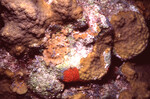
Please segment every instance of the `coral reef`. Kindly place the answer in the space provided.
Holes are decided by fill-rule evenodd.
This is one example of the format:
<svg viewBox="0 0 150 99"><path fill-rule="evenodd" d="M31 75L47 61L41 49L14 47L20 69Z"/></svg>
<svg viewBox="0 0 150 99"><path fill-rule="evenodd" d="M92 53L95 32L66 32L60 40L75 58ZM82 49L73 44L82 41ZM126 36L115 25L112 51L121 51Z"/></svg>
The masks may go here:
<svg viewBox="0 0 150 99"><path fill-rule="evenodd" d="M85 80L92 80L101 79L101 77L102 77L106 74L110 64L111 58L111 51L110 47L103 45L103 47L102 47L99 45L98 44L98 48L94 48L94 51L89 54L88 55L86 58L82 58L80 62L81 62L81 66L82 66L79 71L80 77L80 79ZM103 48L104 46L107 48Z"/></svg>
<svg viewBox="0 0 150 99"><path fill-rule="evenodd" d="M150 28L150 14L149 9L150 11L150 4L149 6L150 1L148 0L133 0L134 3L138 8L140 12L144 17L148 27Z"/></svg>
<svg viewBox="0 0 150 99"><path fill-rule="evenodd" d="M93 80L100 79L103 75L107 73L107 70L110 64L111 56L111 47L106 45L105 47L105 42L110 43L111 41L111 33L103 32L103 35L101 32L101 28L105 28L105 29L109 28L109 25L106 18L103 14L99 13L100 9L100 7L96 4L86 4L89 6L82 6L83 10L83 15L84 16L79 19L77 19L77 22L71 23L64 26L55 26L55 31L52 31L50 27L49 32L48 30L49 34L52 34L50 38L47 43L47 49L45 49L43 55L45 60L47 64L48 65L53 67L54 66L59 69L63 71L72 68L76 68L79 70L80 78L83 80ZM87 76L91 70L97 70L97 73L92 73L93 76L89 77L85 77L84 72L84 71L88 71L88 72ZM102 39L107 41L101 41L101 44L95 44L95 41L100 42L96 40L98 38L99 40ZM90 59L91 57L91 61L88 61L89 66L81 62L85 62ZM95 63L97 62L98 64L93 64L93 60ZM99 69L101 71L103 71L98 73ZM67 82L69 81L67 80L63 80ZM70 80L70 82L75 80L73 79L74 80ZM92 11L91 9L96 9ZM98 35L102 34L101 35L101 36ZM97 61L101 60L100 61L100 62ZM93 55L95 56L90 56Z"/></svg>
<svg viewBox="0 0 150 99"><path fill-rule="evenodd" d="M69 40L68 42L67 37L62 34L57 33L57 35L54 35L53 38L48 40L47 46L47 50L44 50L43 54L44 60L48 66L49 64L53 65L51 64L56 65L57 65L63 62L63 58L65 54L66 55L69 51L68 45L70 44L68 44Z"/></svg>
<svg viewBox="0 0 150 99"><path fill-rule="evenodd" d="M0 22L3 22L0 26L0 48L0 88L6 88L1 90L0 91L0 98L5 99L31 99L29 98L38 99L55 99L59 98L70 99L77 99L75 98L84 99L112 99L137 98L141 99L150 97L149 65L142 64L134 61L142 55L148 44L149 35L147 26L149 18L149 14L142 11L148 11L142 8L138 9L135 5L139 6L136 0L134 0L136 4L135 4L129 0L21 0L23 1L15 0L16 1L8 0L0 0ZM150 61L144 55L144 59ZM10 98L6 95L10 95Z"/></svg>
<svg viewBox="0 0 150 99"><path fill-rule="evenodd" d="M134 12L121 12L116 15L113 15L111 19L111 23L114 29L114 45L113 49L116 56L124 60L132 58L132 57L137 55L143 51L146 47L148 42L149 34L148 29L145 23L143 16L141 14Z"/></svg>
<svg viewBox="0 0 150 99"><path fill-rule="evenodd" d="M19 68L19 64L16 58L10 55L6 50L0 49L0 68L3 69L1 68L6 69L8 69L13 72L17 71Z"/></svg>
<svg viewBox="0 0 150 99"><path fill-rule="evenodd" d="M78 7L76 0L53 0L53 2L51 4L52 10L56 15L58 20L63 21L75 20L81 18L82 16L82 9L79 5Z"/></svg>
<svg viewBox="0 0 150 99"><path fill-rule="evenodd" d="M9 0L1 0L1 4L2 4L3 11L1 14L2 17L4 21L4 25L5 24L1 31L1 40L5 43L3 43L5 47L9 49L10 52L14 54L19 55L25 51L25 50L29 50L25 48L28 47L34 47L35 45L39 46L41 42L39 42L39 40L41 41L41 37L43 37L43 33L45 32L46 27L41 26L44 24L39 24L40 22L43 23L45 19L43 20L42 20L37 16L41 17L38 14L37 8L33 2L31 1L21 0L23 1L17 0L13 1Z"/></svg>
<svg viewBox="0 0 150 99"><path fill-rule="evenodd" d="M63 71L72 68L77 68L79 71L79 75L81 80L92 80L101 79L107 72L111 63L111 51L113 46L113 53L118 57L122 59L129 59L137 55L142 52L145 48L148 42L148 36L149 38L148 30L146 26L142 16L136 12L139 10L134 6L129 3L131 2L124 2L114 1L112 2L108 0L105 3L101 1L84 1L80 0L82 1L77 1L83 9L83 16L75 22L63 26L55 25L55 28L53 27L54 30L49 29L49 34L52 34L50 38L47 43L47 49L45 49L43 55L47 65L61 69ZM132 18L125 18L129 13ZM138 25L133 25L132 21L133 22ZM121 17L120 13L124 13ZM111 6L108 10L108 5ZM111 10L111 14L108 14L110 11ZM128 26L132 27L134 28L129 28ZM130 32L127 35L126 32ZM116 22L117 18L119 21ZM112 27L113 29L115 31L112 31ZM137 30L137 32L132 32ZM68 80L63 80L67 82ZM122 12L127 11L129 12ZM138 39L136 38L141 37ZM122 26L119 25L122 24ZM130 36L133 35L133 37Z"/></svg>
<svg viewBox="0 0 150 99"><path fill-rule="evenodd" d="M44 38L45 32L49 25L54 23L62 23L62 21L66 20L69 18L74 20L81 17L82 15L82 10L77 4L75 0L67 0L64 2L63 2L60 0L54 0L51 5L47 3L43 0L34 1L30 0L26 1L26 0L19 1L21 0L10 1L12 0L1 0L1 6L3 9L1 13L1 15L4 21L4 26L1 31L1 40L3 41L3 45L6 47L9 52L17 56L23 53L27 52L31 49L35 47L40 47L44 43L46 39ZM62 14L64 18L62 18Z"/></svg>
<svg viewBox="0 0 150 99"><path fill-rule="evenodd" d="M9 97L13 98L9 95L9 96L6 94L10 93L8 94L13 94L13 93L10 88L11 84L10 80L9 80L5 78L6 79L1 79L0 82L0 90L1 88L0 93L0 95L1 99L3 95L4 96L6 97L2 99L7 99L5 98L10 99L7 97Z"/></svg>
<svg viewBox="0 0 150 99"><path fill-rule="evenodd" d="M133 0L135 5L137 6L140 12L141 13L142 13L145 19L145 20L150 21L149 19L150 17L150 11L149 13L150 5L149 6L150 1L148 0ZM149 25L148 23L147 25Z"/></svg>
<svg viewBox="0 0 150 99"><path fill-rule="evenodd" d="M88 99L88 97L85 97L87 96L83 93L79 92L80 93L76 93L75 95L67 97L70 99Z"/></svg>

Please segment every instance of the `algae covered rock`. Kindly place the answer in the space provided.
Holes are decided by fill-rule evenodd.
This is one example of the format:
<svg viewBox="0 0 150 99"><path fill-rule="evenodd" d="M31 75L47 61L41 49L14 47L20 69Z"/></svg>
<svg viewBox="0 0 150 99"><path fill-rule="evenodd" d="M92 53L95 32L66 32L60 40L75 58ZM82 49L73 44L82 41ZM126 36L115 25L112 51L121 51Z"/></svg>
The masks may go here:
<svg viewBox="0 0 150 99"><path fill-rule="evenodd" d="M74 22L63 25L56 25L55 28L52 26L49 31L49 33L51 36L47 43L47 49L45 49L43 55L47 65L61 69L64 73L65 70L72 71L72 69L77 68L79 72L80 80L93 80L100 79L106 74L109 67L111 63L111 55L112 47L114 53L120 58L125 60L137 55L142 52L145 48L147 44L148 38L149 37L148 30L146 26L143 18L138 12L137 8L126 1L113 1L107 0L104 2L100 1L84 0L86 1L81 0L76 2L82 7L83 11L83 16ZM67 6L66 5L66 9L71 9L73 6L70 1L65 1ZM64 10L55 11L64 15L70 12ZM58 4L58 6L60 2L56 1L52 2L52 6ZM121 17L120 13L125 13ZM51 31L52 27L56 31ZM73 80L66 80L69 81L75 81ZM65 19L66 17L61 17ZM71 17L70 14L68 17ZM130 17L125 16L131 16ZM55 10L57 9L52 9Z"/></svg>
<svg viewBox="0 0 150 99"><path fill-rule="evenodd" d="M145 23L144 19L142 15L136 12L129 11L127 12L120 12L116 15L113 15L111 19L111 23L114 29L114 45L113 49L116 56L124 60L129 59L137 55L143 51L146 47L148 42L149 34L148 29Z"/></svg>
<svg viewBox="0 0 150 99"><path fill-rule="evenodd" d="M59 94L63 91L64 87L64 84L59 81L58 79L61 75L61 72L58 72L58 70L54 68L47 68L45 62L41 59L43 58L38 57L37 56L35 61L34 59L32 66L31 64L31 68L33 68L29 76L28 84L30 88L31 89L35 92L43 97L56 98L54 97L60 98L61 96L61 94Z"/></svg>

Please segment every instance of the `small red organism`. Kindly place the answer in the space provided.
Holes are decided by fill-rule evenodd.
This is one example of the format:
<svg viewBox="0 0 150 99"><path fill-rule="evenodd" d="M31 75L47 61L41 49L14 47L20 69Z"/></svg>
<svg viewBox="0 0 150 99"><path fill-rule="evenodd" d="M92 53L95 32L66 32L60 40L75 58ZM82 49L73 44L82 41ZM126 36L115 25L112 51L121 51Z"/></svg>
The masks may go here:
<svg viewBox="0 0 150 99"><path fill-rule="evenodd" d="M80 81L79 75L79 71L76 67L74 68L70 68L64 71L63 74L63 81L66 82L73 82Z"/></svg>

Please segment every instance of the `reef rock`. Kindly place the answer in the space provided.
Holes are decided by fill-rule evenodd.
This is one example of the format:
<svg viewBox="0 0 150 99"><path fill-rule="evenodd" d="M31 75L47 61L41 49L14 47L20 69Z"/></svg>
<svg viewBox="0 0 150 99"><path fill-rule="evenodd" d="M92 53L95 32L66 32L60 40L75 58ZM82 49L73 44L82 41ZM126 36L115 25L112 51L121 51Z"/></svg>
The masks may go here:
<svg viewBox="0 0 150 99"><path fill-rule="evenodd" d="M86 4L89 6L82 6L83 10L83 16L80 18L75 22L69 23L65 25L61 26L62 25L55 25L55 31L51 31L51 28L48 34L52 34L49 39L47 43L47 47L48 48L43 51L43 58L48 66L52 67L56 67L56 68L61 70L63 74L64 75L60 78L65 82L73 82L83 80L94 80L99 79L106 74L109 66L111 62L111 45L110 47L112 40L111 33L108 28L109 28L109 25L106 18L103 14L99 13L100 9L100 7L96 4ZM103 29L104 28L108 31L106 32L101 32L102 27ZM94 9L96 10L91 10Z"/></svg>
<svg viewBox="0 0 150 99"><path fill-rule="evenodd" d="M111 62L112 46L114 51L113 51L116 55L122 59L129 59L132 57L137 55L143 51L147 45L149 34L143 18L138 12L137 8L127 1L116 1L106 0L105 2L101 1L87 0L77 0L77 3L82 7L83 11L83 16L78 18L78 19L67 24L59 25L51 25L48 31L50 35L51 34L47 43L47 49L44 49L43 54L43 58L47 65L51 67L55 67L62 70L61 71L65 74L61 79L68 82L74 81L76 80L71 77L66 74L71 74L76 78L78 78L78 73L79 72L80 79L75 79L79 81L82 80L93 80L100 79L106 74ZM63 14L62 16L70 12L63 10L57 11L57 9L52 9L56 12ZM70 5L69 1L65 1L66 3L65 9L69 9L75 5ZM57 2L52 2L52 6L56 5L59 2L55 1ZM75 70L75 72L71 73L75 68L78 68L78 72ZM70 14L67 19L73 18ZM65 21L67 17L62 17ZM68 79L63 77L70 77ZM65 70L68 73L64 73Z"/></svg>
<svg viewBox="0 0 150 99"><path fill-rule="evenodd" d="M45 32L49 25L55 23L64 23L61 21L67 20L68 16L69 17L71 21L71 19L77 20L76 19L81 17L82 15L82 10L79 6L78 8L76 1L72 0L67 0L64 2L61 1L61 0L50 2L53 4L50 4L44 0L27 0L29 1L23 0L14 0L16 1L8 0L1 0L0 2L2 7L1 14L2 17L4 22L4 26L1 30L1 34L0 35L4 45L10 53L11 53L18 56L19 55L25 52L27 52L31 49L35 47L40 47L44 43L46 39L44 38Z"/></svg>
<svg viewBox="0 0 150 99"><path fill-rule="evenodd" d="M132 57L137 55L143 51L146 47L148 42L149 34L148 29L145 23L144 19L142 15L136 12L133 12L130 11L126 12L120 12L116 15L113 15L111 19L111 23L114 29L114 45L113 50L116 56L124 60L132 58Z"/></svg>
<svg viewBox="0 0 150 99"><path fill-rule="evenodd" d="M88 55L86 58L82 58L80 62L81 63L81 67L79 71L80 77L80 79L85 80L91 80L100 79L106 74L111 63L111 46L107 44L111 44L112 39L110 35L107 32L106 34L102 36L101 34L101 36L94 46L93 49L94 50L90 53Z"/></svg>
<svg viewBox="0 0 150 99"><path fill-rule="evenodd" d="M30 88L31 89L36 93L43 97L56 98L60 98L61 96L61 94L59 94L63 91L64 87L64 84L59 81L58 78L62 77L61 76L61 72L59 72L59 70L55 68L49 67L51 68L48 68L44 65L46 65L44 61L43 61L41 57L38 56L37 55L35 60L33 60L33 65L32 63L30 67L29 67L31 70L29 77L28 84Z"/></svg>

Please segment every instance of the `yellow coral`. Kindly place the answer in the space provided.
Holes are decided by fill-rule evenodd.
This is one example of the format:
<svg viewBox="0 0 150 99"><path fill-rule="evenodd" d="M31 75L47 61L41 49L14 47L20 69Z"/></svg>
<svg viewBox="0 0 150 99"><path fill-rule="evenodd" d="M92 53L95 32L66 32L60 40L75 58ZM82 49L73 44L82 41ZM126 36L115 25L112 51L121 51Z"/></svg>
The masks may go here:
<svg viewBox="0 0 150 99"><path fill-rule="evenodd" d="M79 69L80 79L85 80L94 80L99 79L107 73L107 69L106 67L110 65L110 59L111 61L110 57L112 56L108 56L103 54L106 52L106 53L110 53L110 49L112 49L108 46L103 45L101 46L102 45L97 45L102 47L100 49L102 50L102 52L99 50L98 49L96 44L93 49L93 50L94 51L89 54L88 55L86 58L82 58L80 62L80 64L83 66ZM106 60L106 56L107 56L107 62ZM102 46L103 46L105 47L103 48Z"/></svg>
<svg viewBox="0 0 150 99"><path fill-rule="evenodd" d="M19 95L24 94L28 91L27 85L24 81L14 81L10 88L11 88L12 91L18 93L16 94L21 94Z"/></svg>

